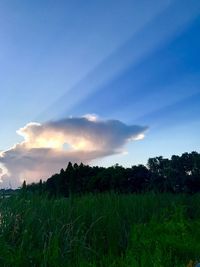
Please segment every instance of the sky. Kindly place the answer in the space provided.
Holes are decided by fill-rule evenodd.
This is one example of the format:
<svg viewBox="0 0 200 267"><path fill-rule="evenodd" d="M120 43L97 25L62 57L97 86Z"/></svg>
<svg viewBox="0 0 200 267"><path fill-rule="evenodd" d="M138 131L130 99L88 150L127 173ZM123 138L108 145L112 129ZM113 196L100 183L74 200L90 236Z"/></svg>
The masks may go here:
<svg viewBox="0 0 200 267"><path fill-rule="evenodd" d="M109 166L118 163L124 166L131 166L137 164L146 164L149 157L159 156L170 157L174 154L181 154L185 152L200 151L200 2L196 0L137 0L65 1L41 0L29 1L1 0L0 5L0 105L1 122L0 139L0 187L19 187L24 179L31 182L47 178L67 165L68 161L85 163L93 165Z"/></svg>

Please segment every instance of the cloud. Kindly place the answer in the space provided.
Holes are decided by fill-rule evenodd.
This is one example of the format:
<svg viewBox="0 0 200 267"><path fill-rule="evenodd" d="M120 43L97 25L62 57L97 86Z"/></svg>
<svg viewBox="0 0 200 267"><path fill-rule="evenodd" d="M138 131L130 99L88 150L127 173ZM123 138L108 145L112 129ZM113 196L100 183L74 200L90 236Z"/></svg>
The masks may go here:
<svg viewBox="0 0 200 267"><path fill-rule="evenodd" d="M41 179L45 180L54 173L66 166L69 161L79 163L81 162L88 163L92 160L114 154L121 153L123 152L123 147L127 142L143 138L147 127L145 127L134 125L129 126L117 120L100 120L95 114L85 116L77 118L67 118L60 120L47 122L42 124L38 123L29 123L16 132L25 139L20 143L15 145L8 150L1 152L0 157L0 163L2 167L0 170L0 175L2 183L1 187L6 187L10 184L15 188L21 185L24 179L29 183L35 182Z"/></svg>

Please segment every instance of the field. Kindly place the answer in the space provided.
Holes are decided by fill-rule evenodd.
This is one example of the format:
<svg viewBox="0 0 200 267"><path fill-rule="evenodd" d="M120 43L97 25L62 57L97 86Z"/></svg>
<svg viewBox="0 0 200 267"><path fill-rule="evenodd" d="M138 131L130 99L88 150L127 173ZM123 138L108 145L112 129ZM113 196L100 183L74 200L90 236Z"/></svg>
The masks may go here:
<svg viewBox="0 0 200 267"><path fill-rule="evenodd" d="M119 195L111 193L109 194L89 195L78 197L51 199L45 196L33 195L19 195L0 200L0 266L29 267L73 267L77 266L84 267L101 267L105 266L140 267L148 266L153 267L180 267L193 266L192 261L197 262L200 258L200 195L183 195L161 194Z"/></svg>

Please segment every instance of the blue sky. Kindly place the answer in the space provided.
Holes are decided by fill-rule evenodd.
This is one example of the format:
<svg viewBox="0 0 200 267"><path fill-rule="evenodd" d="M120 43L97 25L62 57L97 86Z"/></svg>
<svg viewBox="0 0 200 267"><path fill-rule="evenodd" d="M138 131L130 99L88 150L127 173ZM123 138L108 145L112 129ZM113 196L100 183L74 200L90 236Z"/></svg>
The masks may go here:
<svg viewBox="0 0 200 267"><path fill-rule="evenodd" d="M144 140L127 144L126 148L127 154L111 156L93 162L94 164L111 165L117 162L126 166L139 163L145 163L149 157L163 155L168 157L174 154L180 154L186 151L199 151L200 141L200 52L200 2L196 0L173 0L148 0L72 1L55 1L47 0L26 1L2 0L0 4L0 85L1 92L0 103L1 122L0 141L0 150L5 150L24 139L16 134L16 130L33 121L41 123L53 119L57 120L71 116L79 117L85 114L96 114L104 119L116 119L128 124L147 125L149 129Z"/></svg>

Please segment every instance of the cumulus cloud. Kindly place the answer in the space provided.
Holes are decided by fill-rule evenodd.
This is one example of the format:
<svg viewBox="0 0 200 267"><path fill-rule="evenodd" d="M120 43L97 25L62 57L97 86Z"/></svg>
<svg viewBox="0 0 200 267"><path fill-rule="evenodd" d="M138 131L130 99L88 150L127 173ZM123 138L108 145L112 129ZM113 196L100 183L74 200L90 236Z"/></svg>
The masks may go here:
<svg viewBox="0 0 200 267"><path fill-rule="evenodd" d="M47 122L42 124L38 123L29 123L16 132L25 139L20 143L15 145L8 150L1 152L0 157L0 163L2 166L0 170L0 175L2 183L1 187L6 187L10 184L15 188L21 185L24 179L29 183L35 182L41 179L45 180L54 173L66 166L69 161L80 163L80 162L87 163L92 160L114 154L121 153L124 145L131 140L137 140L143 138L147 127L132 125L129 126L117 120L101 120L95 115L88 114L83 117L75 118L67 118L60 120Z"/></svg>

